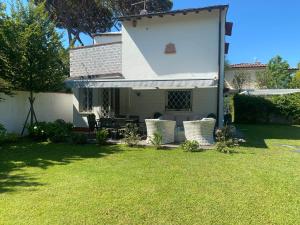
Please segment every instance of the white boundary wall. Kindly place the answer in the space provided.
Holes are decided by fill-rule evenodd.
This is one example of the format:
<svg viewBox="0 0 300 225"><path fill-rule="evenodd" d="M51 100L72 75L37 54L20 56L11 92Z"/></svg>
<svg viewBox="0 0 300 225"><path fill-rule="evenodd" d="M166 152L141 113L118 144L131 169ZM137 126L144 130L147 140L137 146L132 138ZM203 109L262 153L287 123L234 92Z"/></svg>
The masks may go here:
<svg viewBox="0 0 300 225"><path fill-rule="evenodd" d="M62 119L68 122L73 122L73 94L55 93L35 93L34 96L36 99L34 105L36 114L38 121L42 121L51 122L57 119ZM22 129L24 123L29 110L29 92L16 91L14 97L5 96L4 94L0 94L0 98L4 98L5 100L0 101L0 123L4 125L6 129L10 132L20 133Z"/></svg>

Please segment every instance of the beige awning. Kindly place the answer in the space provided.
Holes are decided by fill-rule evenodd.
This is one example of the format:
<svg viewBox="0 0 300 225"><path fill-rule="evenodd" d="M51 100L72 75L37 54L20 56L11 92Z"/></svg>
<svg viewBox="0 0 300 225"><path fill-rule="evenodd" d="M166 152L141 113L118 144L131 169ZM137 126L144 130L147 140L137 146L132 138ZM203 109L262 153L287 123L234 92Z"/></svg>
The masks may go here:
<svg viewBox="0 0 300 225"><path fill-rule="evenodd" d="M75 78L77 79L70 79L66 81L67 86L74 88L120 88L145 89L173 89L200 88L217 87L217 80L213 79L179 79L173 80L169 79L163 80L138 80L116 79L107 79L103 80L87 79L81 79Z"/></svg>

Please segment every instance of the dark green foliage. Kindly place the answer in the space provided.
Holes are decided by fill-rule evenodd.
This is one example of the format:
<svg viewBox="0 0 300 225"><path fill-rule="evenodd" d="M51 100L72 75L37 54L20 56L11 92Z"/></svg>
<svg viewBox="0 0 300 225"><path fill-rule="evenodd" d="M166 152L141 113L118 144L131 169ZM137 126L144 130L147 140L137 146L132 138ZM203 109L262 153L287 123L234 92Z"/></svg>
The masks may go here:
<svg viewBox="0 0 300 225"><path fill-rule="evenodd" d="M300 124L300 94L289 94L291 95L278 96L267 98L253 96L241 95L234 95L234 123L252 123L256 124L263 123L283 123L278 121L272 119L275 118L282 118L284 123L289 123Z"/></svg>
<svg viewBox="0 0 300 225"><path fill-rule="evenodd" d="M161 149L162 141L163 138L161 133L156 132L152 138L150 138L150 143L157 149Z"/></svg>
<svg viewBox="0 0 300 225"><path fill-rule="evenodd" d="M136 146L137 146L141 138L138 132L138 128L136 124L135 124L129 123L131 124L127 124L125 129L124 136L124 140L127 145L131 147Z"/></svg>
<svg viewBox="0 0 300 225"><path fill-rule="evenodd" d="M261 97L250 96L244 95L235 95L234 98L234 122L239 123L268 123L270 119L271 114L276 112L276 108L273 103L269 100Z"/></svg>
<svg viewBox="0 0 300 225"><path fill-rule="evenodd" d="M190 141L186 140L180 147L185 151L190 152L195 152L199 151L199 144L198 142L194 140L195 141Z"/></svg>
<svg viewBox="0 0 300 225"><path fill-rule="evenodd" d="M82 133L72 133L71 137L72 143L78 145L82 145L87 144L87 135Z"/></svg>
<svg viewBox="0 0 300 225"><path fill-rule="evenodd" d="M62 120L58 120L50 124L49 122L47 125L46 132L48 137L51 142L56 143L62 143L67 141L71 134L73 126L71 123L66 123L66 122Z"/></svg>
<svg viewBox="0 0 300 225"><path fill-rule="evenodd" d="M19 141L20 140L20 136L16 134L12 133L7 133L7 131L3 125L1 123L0 126L0 145L5 144L15 143Z"/></svg>
<svg viewBox="0 0 300 225"><path fill-rule="evenodd" d="M264 71L257 73L257 78L258 86L261 88L289 88L290 84L292 80L291 71L290 73L289 67L290 67L287 61L283 60L281 56L276 56L270 60L265 71Z"/></svg>
<svg viewBox="0 0 300 225"><path fill-rule="evenodd" d="M291 95L277 96L273 97L271 100L276 106L277 110L283 115L288 118L291 118L293 123L296 124L300 124L300 94L289 94Z"/></svg>
<svg viewBox="0 0 300 225"><path fill-rule="evenodd" d="M47 132L46 134L47 128L47 123L45 122L39 122L32 125L28 126L28 134L31 139L35 141L46 141L48 137Z"/></svg>
<svg viewBox="0 0 300 225"><path fill-rule="evenodd" d="M29 137L36 141L46 141L48 138L51 142L55 143L58 143L67 142L71 134L73 126L71 123L66 123L65 121L61 120L57 120L54 122L47 123L45 122L39 122L32 125L28 126Z"/></svg>
<svg viewBox="0 0 300 225"><path fill-rule="evenodd" d="M216 146L216 150L222 153L227 153L225 154L233 153L234 151L234 147L240 146L239 145L239 141L238 139L234 137L234 133L235 129L233 126L225 126L225 127L216 131L216 138L217 142Z"/></svg>
<svg viewBox="0 0 300 225"><path fill-rule="evenodd" d="M114 7L114 11L119 15L139 15L142 9L143 10L144 9L144 5L142 1L138 0L112 0L111 3L112 1ZM146 9L148 13L161 12L172 10L173 4L172 0L152 0L150 1L146 1ZM135 4L138 3L140 4Z"/></svg>
<svg viewBox="0 0 300 225"><path fill-rule="evenodd" d="M84 45L79 35L83 33L92 37L96 33L103 33L111 30L111 28L115 25L117 21L116 17L124 15L140 14L140 11L144 8L144 4L138 4L134 5L132 4L140 2L140 0L104 0L106 1L98 0L57 0L35 0L35 4L45 2L46 10L50 15L51 19L55 22L58 28L66 29L68 33L70 47L74 45L77 40L82 45ZM149 12L154 12L169 11L173 5L171 0L152 0L147 2L146 7Z"/></svg>
<svg viewBox="0 0 300 225"><path fill-rule="evenodd" d="M20 1L13 1L16 3L11 6L11 12L7 14L0 19L2 25L0 28L0 77L3 81L0 80L0 86L5 86L7 88L11 84L13 89L38 92L51 91L56 91L61 90L64 86L63 81L69 72L68 65L68 56L67 52L63 47L61 40L61 36L56 31L55 25L44 11L44 7L42 4L38 6L34 6L31 1L25 4ZM3 84L5 80L6 84Z"/></svg>
<svg viewBox="0 0 300 225"><path fill-rule="evenodd" d="M96 140L98 144L99 145L101 146L107 144L108 136L109 136L109 132L105 129L100 129L102 130L97 131L96 136Z"/></svg>

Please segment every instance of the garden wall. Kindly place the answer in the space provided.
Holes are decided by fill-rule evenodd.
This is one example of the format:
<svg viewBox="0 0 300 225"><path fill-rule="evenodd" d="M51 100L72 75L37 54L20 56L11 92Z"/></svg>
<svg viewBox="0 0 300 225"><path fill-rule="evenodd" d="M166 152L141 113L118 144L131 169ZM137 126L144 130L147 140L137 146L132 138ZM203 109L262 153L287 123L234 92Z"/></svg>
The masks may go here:
<svg viewBox="0 0 300 225"><path fill-rule="evenodd" d="M62 119L68 122L73 122L73 94L57 93L38 93L33 95L36 99L35 104L35 110L38 121L54 122L57 119ZM4 125L8 132L20 133L22 129L24 123L29 110L29 103L28 98L30 93L28 92L17 91L13 97L5 96L4 94L0 94L0 98L4 98L4 100L0 101L0 123Z"/></svg>

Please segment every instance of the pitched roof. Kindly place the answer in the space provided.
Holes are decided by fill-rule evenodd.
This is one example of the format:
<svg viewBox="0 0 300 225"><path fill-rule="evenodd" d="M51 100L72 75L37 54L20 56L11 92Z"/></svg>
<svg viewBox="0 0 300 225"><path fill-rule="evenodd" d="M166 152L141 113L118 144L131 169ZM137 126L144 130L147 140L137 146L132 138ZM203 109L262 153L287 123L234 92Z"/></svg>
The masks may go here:
<svg viewBox="0 0 300 225"><path fill-rule="evenodd" d="M257 63L244 63L234 64L230 65L230 68L237 69L241 68L248 69L254 68L252 69L266 68L267 66L267 64L264 64L260 62L255 62ZM299 69L297 68L289 68L290 71L296 71Z"/></svg>
<svg viewBox="0 0 300 225"><path fill-rule="evenodd" d="M177 14L183 14L185 15L189 13L198 13L201 11L211 11L216 9L220 9L223 10L229 8L229 5L214 5L216 6L212 6L197 8L193 8L178 10L169 11L152 13L145 14L139 15L134 15L122 16L118 18L121 21L128 20L128 21L136 19L147 18L145 17L150 18L157 16L162 17L165 15L169 15L174 16Z"/></svg>
<svg viewBox="0 0 300 225"><path fill-rule="evenodd" d="M255 63L244 63L234 64L230 65L230 68L264 68L268 65L264 64L263 64L259 62Z"/></svg>

